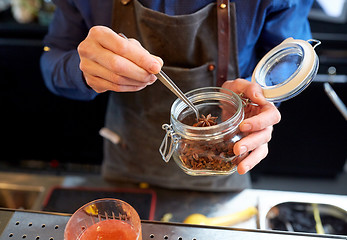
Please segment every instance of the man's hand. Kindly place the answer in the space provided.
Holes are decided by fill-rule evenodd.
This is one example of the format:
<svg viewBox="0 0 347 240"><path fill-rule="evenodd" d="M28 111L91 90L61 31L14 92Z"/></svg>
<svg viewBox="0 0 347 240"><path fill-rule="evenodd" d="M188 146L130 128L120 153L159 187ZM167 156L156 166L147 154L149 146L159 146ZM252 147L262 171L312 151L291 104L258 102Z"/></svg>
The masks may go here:
<svg viewBox="0 0 347 240"><path fill-rule="evenodd" d="M240 125L241 132L247 133L247 136L243 138L234 145L234 153L238 155L250 152L249 155L238 164L238 174L245 174L268 155L268 142L270 141L273 129L273 125L277 124L280 121L281 117L280 113L273 103L268 102L263 96L261 87L257 84L243 79L237 79L233 81L228 81L223 84L223 88L229 89L238 94L243 93L245 97L249 99L258 106L249 105L245 107L245 118Z"/></svg>
<svg viewBox="0 0 347 240"><path fill-rule="evenodd" d="M82 41L78 47L78 51L80 58L80 68L88 85L98 93L104 92L109 90L119 92L129 92L138 91L155 82L156 78L155 74L159 72L164 62L158 57L151 55L147 50L143 48L139 42L133 39L127 40L120 36L109 28L102 26L96 26L91 28L86 39Z"/></svg>

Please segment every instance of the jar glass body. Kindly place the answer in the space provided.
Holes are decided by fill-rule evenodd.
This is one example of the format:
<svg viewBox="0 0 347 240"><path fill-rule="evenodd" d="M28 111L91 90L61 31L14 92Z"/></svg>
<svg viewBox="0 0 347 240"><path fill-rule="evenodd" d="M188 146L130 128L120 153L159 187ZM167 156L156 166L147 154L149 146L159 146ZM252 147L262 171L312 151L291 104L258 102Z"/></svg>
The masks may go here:
<svg viewBox="0 0 347 240"><path fill-rule="evenodd" d="M217 124L212 126L202 127L197 127L191 126L197 121L194 112L184 103L179 99L174 102L171 109L171 123L172 129L177 138L177 140L173 146L172 156L174 160L183 171L190 175L227 175L236 171L238 164L245 156L236 156L233 151L233 145L243 137L239 129L239 125L244 118L244 114L243 101L238 95L231 91L226 89L215 87L207 87L191 91L185 94L194 104L199 110L200 114L206 116L210 113L212 117L217 117Z"/></svg>

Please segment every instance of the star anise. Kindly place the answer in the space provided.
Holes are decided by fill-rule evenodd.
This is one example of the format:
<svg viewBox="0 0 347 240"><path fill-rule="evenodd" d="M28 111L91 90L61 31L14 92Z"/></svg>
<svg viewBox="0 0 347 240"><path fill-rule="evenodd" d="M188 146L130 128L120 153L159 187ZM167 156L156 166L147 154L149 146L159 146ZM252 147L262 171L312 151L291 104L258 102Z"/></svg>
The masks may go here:
<svg viewBox="0 0 347 240"><path fill-rule="evenodd" d="M216 119L219 117L212 117L211 114L209 114L205 117L202 113L200 118L199 118L197 123L193 124L194 127L205 127L212 126L217 124Z"/></svg>

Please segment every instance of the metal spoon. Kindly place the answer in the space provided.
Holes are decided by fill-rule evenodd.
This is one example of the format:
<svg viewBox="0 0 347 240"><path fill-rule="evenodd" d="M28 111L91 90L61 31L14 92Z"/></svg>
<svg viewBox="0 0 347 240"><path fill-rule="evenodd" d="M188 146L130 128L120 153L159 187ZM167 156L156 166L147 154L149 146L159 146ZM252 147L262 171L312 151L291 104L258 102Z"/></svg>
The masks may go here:
<svg viewBox="0 0 347 240"><path fill-rule="evenodd" d="M185 95L170 78L161 70L158 74L155 74L156 77L169 89L179 98L191 108L194 112L198 121L200 115L198 110L194 105ZM128 39L123 33L119 33L120 36L126 39Z"/></svg>
<svg viewBox="0 0 347 240"><path fill-rule="evenodd" d="M200 115L198 110L194 105L185 95L175 84L162 70L157 74L156 73L157 78L169 89L179 98L191 108L194 112L198 121Z"/></svg>

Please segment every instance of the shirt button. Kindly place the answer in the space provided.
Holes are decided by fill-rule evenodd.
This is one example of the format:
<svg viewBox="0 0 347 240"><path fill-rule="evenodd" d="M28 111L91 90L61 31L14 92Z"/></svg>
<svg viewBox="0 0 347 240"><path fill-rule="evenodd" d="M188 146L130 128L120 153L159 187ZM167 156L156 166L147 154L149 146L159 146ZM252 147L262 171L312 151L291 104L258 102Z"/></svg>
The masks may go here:
<svg viewBox="0 0 347 240"><path fill-rule="evenodd" d="M215 69L215 65L213 64L209 64L208 67L208 71L213 71Z"/></svg>
<svg viewBox="0 0 347 240"><path fill-rule="evenodd" d="M131 0L121 0L121 2L123 5L127 5Z"/></svg>
<svg viewBox="0 0 347 240"><path fill-rule="evenodd" d="M221 5L220 3L220 8L223 9L224 9L228 6L224 3L222 3Z"/></svg>

